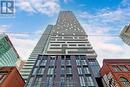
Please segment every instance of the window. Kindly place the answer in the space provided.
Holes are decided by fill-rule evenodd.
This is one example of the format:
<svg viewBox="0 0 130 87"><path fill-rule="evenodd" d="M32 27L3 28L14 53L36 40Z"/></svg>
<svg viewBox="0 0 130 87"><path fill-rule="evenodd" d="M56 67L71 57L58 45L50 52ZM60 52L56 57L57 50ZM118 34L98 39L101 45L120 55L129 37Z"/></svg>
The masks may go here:
<svg viewBox="0 0 130 87"><path fill-rule="evenodd" d="M126 78L122 77L121 76L120 81L124 87L130 87L130 83Z"/></svg>
<svg viewBox="0 0 130 87"><path fill-rule="evenodd" d="M34 68L32 75L36 75L37 71L38 68Z"/></svg>
<svg viewBox="0 0 130 87"><path fill-rule="evenodd" d="M41 65L41 66L45 66L47 62L47 60L42 60Z"/></svg>
<svg viewBox="0 0 130 87"><path fill-rule="evenodd" d="M87 65L86 60L81 60L82 65Z"/></svg>
<svg viewBox="0 0 130 87"><path fill-rule="evenodd" d="M62 58L61 63L61 65L64 66L65 62Z"/></svg>
<svg viewBox="0 0 130 87"><path fill-rule="evenodd" d="M80 83L81 87L82 87L86 86L85 81L83 76L80 76L79 79L80 79Z"/></svg>
<svg viewBox="0 0 130 87"><path fill-rule="evenodd" d="M76 46L76 44L69 44L69 46Z"/></svg>
<svg viewBox="0 0 130 87"><path fill-rule="evenodd" d="M6 77L6 75L5 74L1 74L0 77L0 83L2 83Z"/></svg>
<svg viewBox="0 0 130 87"><path fill-rule="evenodd" d="M49 68L48 71L48 75L53 75L54 71L54 68Z"/></svg>
<svg viewBox="0 0 130 87"><path fill-rule="evenodd" d="M85 44L78 44L78 46L85 46Z"/></svg>
<svg viewBox="0 0 130 87"><path fill-rule="evenodd" d="M42 60L38 60L36 64L36 66L40 66L39 65L41 61Z"/></svg>
<svg viewBox="0 0 130 87"><path fill-rule="evenodd" d="M83 74L82 69L81 67L76 68L78 69L78 74Z"/></svg>
<svg viewBox="0 0 130 87"><path fill-rule="evenodd" d="M34 87L40 87L42 79L42 77L36 77L36 78L34 82Z"/></svg>
<svg viewBox="0 0 130 87"><path fill-rule="evenodd" d="M51 44L51 46L60 46L60 44Z"/></svg>
<svg viewBox="0 0 130 87"><path fill-rule="evenodd" d="M66 79L66 87L74 87L74 83L72 77L73 76L67 76Z"/></svg>
<svg viewBox="0 0 130 87"><path fill-rule="evenodd" d="M63 67L61 67L61 74L63 75L65 71L65 68Z"/></svg>
<svg viewBox="0 0 130 87"><path fill-rule="evenodd" d="M89 67L84 67L83 69L85 74L90 74L90 72L88 68Z"/></svg>
<svg viewBox="0 0 130 87"><path fill-rule="evenodd" d="M31 77L29 80L27 87L33 87L30 85L32 85L34 78L35 77Z"/></svg>
<svg viewBox="0 0 130 87"><path fill-rule="evenodd" d="M79 65L80 65L80 60L76 60L76 64Z"/></svg>
<svg viewBox="0 0 130 87"><path fill-rule="evenodd" d="M54 66L55 64L55 60L50 60L50 66Z"/></svg>
<svg viewBox="0 0 130 87"><path fill-rule="evenodd" d="M62 47L66 47L68 45L66 44L62 44Z"/></svg>
<svg viewBox="0 0 130 87"><path fill-rule="evenodd" d="M72 68L70 67L66 67L66 73L68 74L72 74Z"/></svg>
<svg viewBox="0 0 130 87"><path fill-rule="evenodd" d="M66 65L71 65L71 60L66 60Z"/></svg>
<svg viewBox="0 0 130 87"><path fill-rule="evenodd" d="M94 86L94 83L91 76L87 76L86 79L87 86Z"/></svg>
<svg viewBox="0 0 130 87"><path fill-rule="evenodd" d="M121 71L119 67L116 65L112 65L112 69L116 72L120 72Z"/></svg>
<svg viewBox="0 0 130 87"><path fill-rule="evenodd" d="M60 82L61 80L60 87L65 87L65 78L63 77L61 77L61 78Z"/></svg>
<svg viewBox="0 0 130 87"><path fill-rule="evenodd" d="M128 70L128 68L124 65L119 65L119 68L123 71L127 72Z"/></svg>
<svg viewBox="0 0 130 87"><path fill-rule="evenodd" d="M44 67L40 67L38 71L38 74L43 75L44 74L44 70L45 68Z"/></svg>
<svg viewBox="0 0 130 87"><path fill-rule="evenodd" d="M52 87L53 85L53 77L52 76L48 76L47 78L47 82L45 87Z"/></svg>

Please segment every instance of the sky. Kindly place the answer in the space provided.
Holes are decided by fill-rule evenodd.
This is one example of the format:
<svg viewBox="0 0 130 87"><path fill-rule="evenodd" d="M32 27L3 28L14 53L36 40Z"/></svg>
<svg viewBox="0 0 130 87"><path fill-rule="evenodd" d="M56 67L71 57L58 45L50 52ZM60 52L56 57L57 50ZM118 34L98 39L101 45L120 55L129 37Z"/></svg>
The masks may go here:
<svg viewBox="0 0 130 87"><path fill-rule="evenodd" d="M6 32L11 40L14 46L18 52L22 60L27 60L29 56L39 39L41 35L44 31L48 24L52 24L53 25L55 24L60 10L68 10L73 11L73 12L84 29L88 35L89 40L92 45L98 56L97 59L100 65L102 65L103 58L104 59L115 59L130 58L130 47L128 46L120 39L119 35L124 26L129 24L130 22L130 0L16 0L15 3L15 13L14 17L4 18L0 17L0 32Z"/></svg>

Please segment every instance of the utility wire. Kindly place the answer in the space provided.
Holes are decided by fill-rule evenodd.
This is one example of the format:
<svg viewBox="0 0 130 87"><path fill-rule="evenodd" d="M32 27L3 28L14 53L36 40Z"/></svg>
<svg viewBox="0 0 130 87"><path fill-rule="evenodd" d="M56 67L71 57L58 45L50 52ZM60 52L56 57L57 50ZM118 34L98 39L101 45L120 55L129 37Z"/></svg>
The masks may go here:
<svg viewBox="0 0 130 87"><path fill-rule="evenodd" d="M27 35L25 34L32 35L53 35L51 34L46 34L40 33L26 32L0 32L0 34L5 33L5 34L14 35L19 35L17 34L25 35L23 34ZM92 34L82 35L79 34L75 35L72 36L95 36L108 37L119 37L119 35L117 34ZM71 36L69 35L63 35L66 36Z"/></svg>

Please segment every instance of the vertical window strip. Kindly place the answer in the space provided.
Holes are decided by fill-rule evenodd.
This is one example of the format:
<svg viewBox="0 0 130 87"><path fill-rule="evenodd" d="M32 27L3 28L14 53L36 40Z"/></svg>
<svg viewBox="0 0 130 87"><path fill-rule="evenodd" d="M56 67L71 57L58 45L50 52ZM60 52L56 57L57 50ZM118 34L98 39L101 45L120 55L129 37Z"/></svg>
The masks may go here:
<svg viewBox="0 0 130 87"><path fill-rule="evenodd" d="M34 68L32 75L36 75L38 68Z"/></svg>
<svg viewBox="0 0 130 87"><path fill-rule="evenodd" d="M40 87L40 86L42 82L40 81L42 81L42 77L36 77L35 81L34 82L34 87Z"/></svg>
<svg viewBox="0 0 130 87"><path fill-rule="evenodd" d="M72 68L70 67L66 67L66 73L68 74L72 74Z"/></svg>
<svg viewBox="0 0 130 87"><path fill-rule="evenodd" d="M54 71L54 68L49 68L48 71L48 75L53 75Z"/></svg>
<svg viewBox="0 0 130 87"><path fill-rule="evenodd" d="M79 76L80 82L81 87L82 87L86 86L85 81L83 76Z"/></svg>
<svg viewBox="0 0 130 87"><path fill-rule="evenodd" d="M91 76L87 76L89 77L86 77L86 82L88 86L94 86L94 83Z"/></svg>
<svg viewBox="0 0 130 87"><path fill-rule="evenodd" d="M72 77L73 76L67 76L66 79L66 87L74 87L74 83Z"/></svg>
<svg viewBox="0 0 130 87"><path fill-rule="evenodd" d="M65 65L65 61L63 60L61 60L61 65L64 66Z"/></svg>
<svg viewBox="0 0 130 87"><path fill-rule="evenodd" d="M46 66L47 60L42 60L41 65L42 66Z"/></svg>
<svg viewBox="0 0 130 87"><path fill-rule="evenodd" d="M83 74L82 69L81 67L77 67L78 71L78 74L82 75Z"/></svg>
<svg viewBox="0 0 130 87"><path fill-rule="evenodd" d="M44 67L40 67L38 71L39 76L40 75L43 75L44 74L44 70L45 68Z"/></svg>
<svg viewBox="0 0 130 87"><path fill-rule="evenodd" d="M76 64L79 65L80 65L80 60L76 60Z"/></svg>
<svg viewBox="0 0 130 87"><path fill-rule="evenodd" d="M52 87L53 85L53 77L52 76L48 76L47 79L46 86L44 87Z"/></svg>
<svg viewBox="0 0 130 87"><path fill-rule="evenodd" d="M61 77L61 80L60 87L65 87L65 78L63 77Z"/></svg>
<svg viewBox="0 0 130 87"><path fill-rule="evenodd" d="M85 67L83 68L84 70L85 75L86 74L90 74L90 72L88 68L89 67Z"/></svg>
<svg viewBox="0 0 130 87"><path fill-rule="evenodd" d="M29 80L28 85L27 83L27 87L33 87L30 85L32 85L34 78L35 77L31 77Z"/></svg>

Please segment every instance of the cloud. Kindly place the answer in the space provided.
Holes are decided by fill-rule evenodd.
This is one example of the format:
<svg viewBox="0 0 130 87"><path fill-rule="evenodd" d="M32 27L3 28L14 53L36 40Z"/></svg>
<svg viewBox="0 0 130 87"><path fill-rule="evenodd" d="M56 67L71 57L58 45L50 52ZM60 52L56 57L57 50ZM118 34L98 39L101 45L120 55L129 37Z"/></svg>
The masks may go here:
<svg viewBox="0 0 130 87"><path fill-rule="evenodd" d="M39 13L44 14L50 16L51 16L56 13L60 11L61 7L60 9L59 1L57 0L28 0L30 1L22 0L18 0L16 3L16 7L26 12L33 13Z"/></svg>
<svg viewBox="0 0 130 87"><path fill-rule="evenodd" d="M18 0L16 3L16 7L17 7L22 10L28 12L33 12L31 13L36 12L32 7L29 1L23 0Z"/></svg>
<svg viewBox="0 0 130 87"><path fill-rule="evenodd" d="M6 31L10 28L10 25L0 25L0 33L2 33Z"/></svg>
<svg viewBox="0 0 130 87"><path fill-rule="evenodd" d="M60 7L56 2L50 1L51 2L47 1L49 2L44 2L44 4L40 3L35 4L34 6L38 12L40 12L47 15L53 15L53 13L55 13L59 12L60 8Z"/></svg>
<svg viewBox="0 0 130 87"><path fill-rule="evenodd" d="M89 40L91 43L93 47L98 55L97 59L98 59L100 65L102 65L102 62L104 58L112 59L114 58L118 59L123 58L130 58L130 52L129 54L130 48L130 47L125 44L120 38L118 35L120 34L120 32L124 26L130 23L130 8L128 5L127 8L121 8L121 6L115 10L110 10L109 8L100 10L100 11L94 14L89 13L85 11L80 13L78 16L79 19L82 20L82 23L81 23L87 34L91 36L88 36Z"/></svg>
<svg viewBox="0 0 130 87"><path fill-rule="evenodd" d="M122 0L121 5L121 6L126 7L130 6L130 1L128 0Z"/></svg>
<svg viewBox="0 0 130 87"><path fill-rule="evenodd" d="M64 1L66 4L72 1L73 0L64 0Z"/></svg>
<svg viewBox="0 0 130 87"><path fill-rule="evenodd" d="M129 21L130 23L129 19L130 21L130 9L129 11L130 7L130 1L128 0L122 0L122 1L116 9L105 8L101 9L94 13L90 13L86 11L81 12L79 16L78 14L79 17L83 19L87 19L88 21L88 23L92 23L93 24L97 23L97 25L101 25L105 26L103 25L107 26L116 25L120 26L119 25L121 26L125 24L128 24Z"/></svg>
<svg viewBox="0 0 130 87"><path fill-rule="evenodd" d="M130 8L124 9L119 8L116 10L112 11L108 9L104 9L100 11L95 14L91 14L87 12L82 12L79 16L80 18L84 18L91 21L87 21L90 23L94 23L95 25L95 22L101 22L96 24L100 25L111 25L113 22L113 24L117 23L115 24L119 23L117 24L123 24L127 22L125 21L129 22L126 20L130 20L129 15L130 17L130 11L129 10Z"/></svg>
<svg viewBox="0 0 130 87"><path fill-rule="evenodd" d="M109 34L109 31L106 26L106 29L105 27L103 28L96 25L86 24L82 24L84 29L88 31L86 31L88 35L89 34L96 35L96 36L88 36L88 39L92 45L92 46L96 52L98 56L97 58L99 62L100 65L102 65L102 62L104 58L112 59L113 58L118 58L116 59L121 58L130 58L130 52L129 54L130 48L130 47L125 44L118 36L114 37L116 36L97 36L100 35L100 34L103 35ZM92 26L94 27L89 27Z"/></svg>
<svg viewBox="0 0 130 87"><path fill-rule="evenodd" d="M33 37L34 35L31 36L30 34L28 38L23 38L24 35L22 35L18 37L14 35L9 35L9 37L11 40L11 41L13 44L15 48L20 56L22 60L27 60L29 58L29 54L30 55L38 40L38 38L34 37L36 38L31 39L30 37Z"/></svg>
<svg viewBox="0 0 130 87"><path fill-rule="evenodd" d="M39 30L35 32L33 33L35 34L25 33L24 35L23 33L19 34L15 33L17 34L8 34L10 39L11 39L11 41L16 49L22 60L26 60L30 57L29 56L33 50L41 36L42 35L38 35L34 33L36 33L42 30Z"/></svg>

